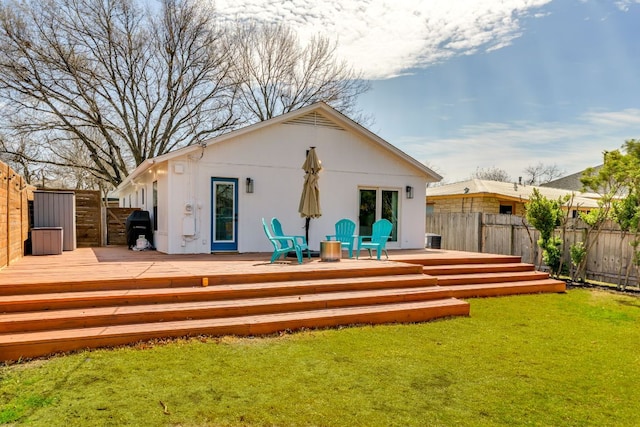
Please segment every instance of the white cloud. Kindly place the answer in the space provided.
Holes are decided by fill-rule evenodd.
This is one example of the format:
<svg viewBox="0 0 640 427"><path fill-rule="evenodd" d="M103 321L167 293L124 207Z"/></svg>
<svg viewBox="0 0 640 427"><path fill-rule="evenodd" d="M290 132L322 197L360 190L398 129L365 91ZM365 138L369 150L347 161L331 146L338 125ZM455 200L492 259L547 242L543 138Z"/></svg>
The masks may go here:
<svg viewBox="0 0 640 427"><path fill-rule="evenodd" d="M509 45L525 31L524 19L542 19L550 14L542 8L552 0L331 0L311 2L307 0L214 0L217 12L227 19L255 19L270 22L286 22L295 29L303 40L317 33L336 38L339 43L339 52L370 79L385 79L411 72L456 56L496 50ZM485 123L460 129L454 138L431 140L421 136L411 136L390 141L412 156L431 165L450 182L465 179L478 168L498 167L507 171L514 179L523 174L525 167L539 163L556 164L569 174L602 162L602 150L618 149L627 138L640 138L640 109L617 111L592 111L577 118L570 123L548 122L538 123L526 121L503 123ZM640 0L614 0L617 8L626 11L640 4Z"/></svg>
<svg viewBox="0 0 640 427"><path fill-rule="evenodd" d="M640 4L640 0L617 0L619 1L615 1L615 4L618 8L619 9L624 12L628 12L631 4Z"/></svg>
<svg viewBox="0 0 640 427"><path fill-rule="evenodd" d="M229 19L255 19L269 22L282 21L294 27L303 39L318 33L325 36L336 37L339 43L339 53L356 67L363 70L367 78L374 79L388 78L409 72L414 68L421 68L457 55L469 54L481 50L495 50L508 45L522 33L520 19L524 16L541 16L539 8L552 0L505 0L498 2L494 0L394 0L337 0L312 2L299 0L215 0L215 6L218 13Z"/></svg>
<svg viewBox="0 0 640 427"><path fill-rule="evenodd" d="M526 167L541 162L548 165L555 164L568 174L577 172L587 167L596 165L602 162L602 151L619 149L627 139L640 138L640 109L627 109L627 110L604 112L588 112L570 124L551 122L535 123L531 122L491 123L464 127L455 138L428 140L423 137L409 137L393 141L401 149L416 158L426 162L444 176L446 182L454 182L466 179L478 168L485 169L495 167L507 171L513 179L523 175Z"/></svg>

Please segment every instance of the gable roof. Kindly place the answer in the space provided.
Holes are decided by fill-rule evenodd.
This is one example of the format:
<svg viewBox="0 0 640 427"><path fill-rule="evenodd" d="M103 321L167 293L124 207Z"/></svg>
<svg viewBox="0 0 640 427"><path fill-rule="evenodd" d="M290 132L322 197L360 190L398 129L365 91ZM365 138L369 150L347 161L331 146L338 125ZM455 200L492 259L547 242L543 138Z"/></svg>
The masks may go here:
<svg viewBox="0 0 640 427"><path fill-rule="evenodd" d="M515 183L475 179L434 187L427 188L427 200L432 197L443 198L453 198L472 197L480 195L485 196L493 196L501 199L525 203L527 202L535 189L548 199L555 200L566 195L575 194L573 202L573 206L579 206L585 208L598 208L597 200L600 196L594 193L585 193L562 189L529 185L522 185Z"/></svg>
<svg viewBox="0 0 640 427"><path fill-rule="evenodd" d="M390 154L396 156L422 173L428 182L437 182L441 180L441 176L425 165L359 124L333 108L324 102L318 102L313 104L276 117L247 126L209 139L205 141L200 145L194 145L182 148L151 159L147 159L132 172L123 181L113 192L117 193L128 186L131 182L156 164L198 151L202 149L245 134L257 131L266 127L278 124L311 124L351 131L361 135L384 149Z"/></svg>
<svg viewBox="0 0 640 427"><path fill-rule="evenodd" d="M547 187L560 188L568 190L581 191L584 186L583 185L580 180L584 174L584 170L579 172L556 179L540 185L543 187ZM603 166L602 164L594 167L593 168L596 174Z"/></svg>

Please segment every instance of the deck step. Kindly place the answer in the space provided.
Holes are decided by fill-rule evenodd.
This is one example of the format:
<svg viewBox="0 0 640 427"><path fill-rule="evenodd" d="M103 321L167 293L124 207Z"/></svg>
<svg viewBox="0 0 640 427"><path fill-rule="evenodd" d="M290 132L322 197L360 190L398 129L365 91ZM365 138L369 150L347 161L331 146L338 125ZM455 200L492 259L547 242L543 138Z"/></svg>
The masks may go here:
<svg viewBox="0 0 640 427"><path fill-rule="evenodd" d="M0 334L0 352L3 360L13 360L81 349L121 345L157 338L191 336L203 334L218 336L230 334L242 336L268 334L283 330L295 330L303 328L313 328L352 324L374 324L395 322L400 323L417 322L452 316L465 316L469 314L469 303L452 298L447 299L368 306L345 307L299 312L291 312L224 318L121 325L11 334Z"/></svg>
<svg viewBox="0 0 640 427"><path fill-rule="evenodd" d="M352 277L336 279L296 281L253 283L191 287L117 290L78 292L70 292L30 295L0 296L0 312L10 313L43 310L58 310L88 307L104 307L120 305L131 305L169 303L279 296L356 290L435 286L438 279L422 274L406 274L395 276L363 277Z"/></svg>
<svg viewBox="0 0 640 427"><path fill-rule="evenodd" d="M520 281L541 280L549 277L548 273L536 271L524 271L520 272L506 272L484 273L455 274L447 275L436 275L438 286L466 285L469 284L495 283Z"/></svg>
<svg viewBox="0 0 640 427"><path fill-rule="evenodd" d="M0 296L7 295L26 295L69 292L80 292L100 290L146 289L194 287L202 285L203 279L207 279L209 286L249 283L264 283L290 281L303 281L391 276L417 274L422 274L422 268L416 263L379 263L373 266L369 263L354 263L353 268L345 269L334 269L328 264L325 269L281 271L239 274L222 272L215 275L190 275L174 277L111 279L106 280L92 279L77 281L69 281L61 278L39 283L20 283L16 284L8 283L0 284Z"/></svg>
<svg viewBox="0 0 640 427"><path fill-rule="evenodd" d="M162 304L101 307L5 314L0 316L0 331L9 333L94 327L103 326L213 318L230 317L282 312L302 311L349 306L386 304L402 302L431 300L449 297L448 290L435 286L414 288L403 288L334 292L287 296Z"/></svg>
<svg viewBox="0 0 640 427"><path fill-rule="evenodd" d="M535 266L525 263L518 263L512 262L510 263L471 264L464 264L424 266L423 269L424 274L433 275L447 275L456 274L479 273L519 272L526 271L533 271Z"/></svg>
<svg viewBox="0 0 640 427"><path fill-rule="evenodd" d="M469 264L503 263L521 263L521 257L519 256L493 254L473 253L461 253L461 254L444 257L433 257L426 255L418 257L412 256L403 257L401 256L395 256L394 261L406 263L417 264L425 266L450 265Z"/></svg>
<svg viewBox="0 0 640 427"><path fill-rule="evenodd" d="M454 285L443 288L448 290L447 295L457 298L467 298L490 297L538 293L561 293L566 291L566 282L548 278L547 279L523 281L487 283L460 285Z"/></svg>

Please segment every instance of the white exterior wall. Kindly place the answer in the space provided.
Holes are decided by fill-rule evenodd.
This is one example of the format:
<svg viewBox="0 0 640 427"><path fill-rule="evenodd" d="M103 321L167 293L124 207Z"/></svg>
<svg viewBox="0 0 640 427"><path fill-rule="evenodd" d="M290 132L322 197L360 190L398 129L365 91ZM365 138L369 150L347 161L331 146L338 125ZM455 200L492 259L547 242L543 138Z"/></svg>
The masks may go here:
<svg viewBox="0 0 640 427"><path fill-rule="evenodd" d="M158 181L158 210L159 214L158 223L158 230L154 232L154 245L159 251L168 253L169 219L168 215L164 214L168 209L167 204L170 199L168 191L169 187L168 181L170 177L168 173L168 165L166 162L153 167L141 176L137 177L132 185L130 185L120 198L120 207L134 207L149 211L153 217L153 182Z"/></svg>
<svg viewBox="0 0 640 427"><path fill-rule="evenodd" d="M312 250L317 250L325 235L333 233L335 221L346 217L358 222L359 188L373 188L397 190L399 195L399 215L398 242L388 243L389 248L424 248L425 198L426 179L423 172L358 133L328 127L294 124L273 124L228 140L214 143L204 149L163 162L135 179L138 189L145 187L145 200L144 209L152 211L152 181L158 179L159 215L158 230L153 238L158 251L170 253L209 253L211 249L211 178L238 178L238 252L271 252L272 247L263 232L261 218L270 219L275 216L282 222L285 233L303 235L305 219L299 216L298 207L304 180L304 172L302 168L308 148L314 145L323 167L319 181L322 217L311 220L309 242ZM248 176L254 180L254 194L245 193L245 181ZM407 185L414 187L414 199L407 199L404 192ZM195 235L183 236L183 229L195 224ZM193 205L192 214L185 214L185 203Z"/></svg>

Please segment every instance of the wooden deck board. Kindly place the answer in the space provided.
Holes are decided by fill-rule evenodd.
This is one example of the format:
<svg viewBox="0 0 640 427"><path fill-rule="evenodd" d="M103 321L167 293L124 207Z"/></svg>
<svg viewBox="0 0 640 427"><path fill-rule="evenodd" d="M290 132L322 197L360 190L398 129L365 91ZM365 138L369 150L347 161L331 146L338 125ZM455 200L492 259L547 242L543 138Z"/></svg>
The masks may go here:
<svg viewBox="0 0 640 427"><path fill-rule="evenodd" d="M437 275L438 283L441 286L448 286L472 284L491 283L497 283L505 281L513 281L517 280L522 281L547 279L550 276L546 273L537 271L526 271L522 272L504 272L482 273L455 274L447 275Z"/></svg>
<svg viewBox="0 0 640 427"><path fill-rule="evenodd" d="M459 274L489 272L512 272L533 271L535 267L531 264L510 262L512 263L468 264L436 265L423 267L423 273L431 275L440 275Z"/></svg>

